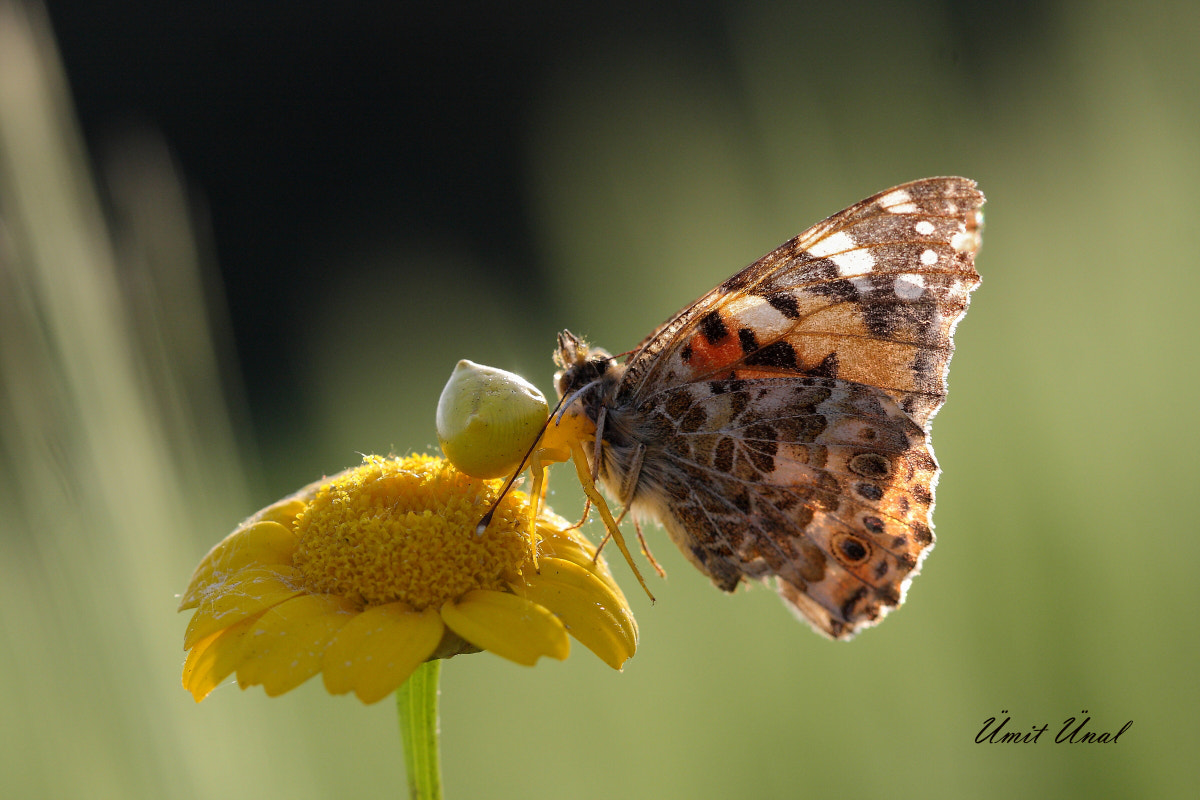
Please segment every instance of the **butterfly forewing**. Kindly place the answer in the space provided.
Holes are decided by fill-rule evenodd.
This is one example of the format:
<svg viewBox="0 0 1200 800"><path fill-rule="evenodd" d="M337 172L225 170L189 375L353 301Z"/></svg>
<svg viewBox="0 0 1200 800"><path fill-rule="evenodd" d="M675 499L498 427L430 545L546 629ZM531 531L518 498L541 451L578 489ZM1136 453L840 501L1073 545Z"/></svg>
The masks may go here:
<svg viewBox="0 0 1200 800"><path fill-rule="evenodd" d="M878 387L890 395L923 426L945 399L945 372L952 350L951 335L980 279L972 264L978 247L982 196L968 179L932 178L890 189L838 213L764 256L680 313L632 356L623 389L638 398L680 382L721 377L801 374L840 378Z"/></svg>

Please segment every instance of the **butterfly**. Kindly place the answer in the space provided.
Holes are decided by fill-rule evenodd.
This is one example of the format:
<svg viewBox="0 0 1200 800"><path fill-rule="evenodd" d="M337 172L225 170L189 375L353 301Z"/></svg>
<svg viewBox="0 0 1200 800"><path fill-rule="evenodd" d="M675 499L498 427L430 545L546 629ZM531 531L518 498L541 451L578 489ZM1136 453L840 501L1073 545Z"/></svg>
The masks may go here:
<svg viewBox="0 0 1200 800"><path fill-rule="evenodd" d="M939 176L907 183L874 195L823 221L759 259L687 307L650 334L623 363L566 330L558 336L555 383L561 402L555 421L572 433L577 470L585 486L594 478L636 519L656 519L692 564L728 593L744 581L774 579L784 603L823 636L846 640L899 606L934 543L932 514L939 469L930 444L930 422L943 403L954 332L980 279L973 262L981 242L983 196L971 179ZM618 525L600 501L597 506L628 559Z"/></svg>

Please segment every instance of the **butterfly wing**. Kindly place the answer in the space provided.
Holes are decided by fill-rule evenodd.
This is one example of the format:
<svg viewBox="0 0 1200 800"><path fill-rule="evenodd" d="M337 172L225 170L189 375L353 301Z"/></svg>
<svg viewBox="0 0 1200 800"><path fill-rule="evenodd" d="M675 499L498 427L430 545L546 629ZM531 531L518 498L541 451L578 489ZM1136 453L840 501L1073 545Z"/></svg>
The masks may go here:
<svg viewBox="0 0 1200 800"><path fill-rule="evenodd" d="M833 638L847 638L901 603L908 584L933 543L930 520L937 469L924 431L887 395L870 387L830 378L721 379L675 387L641 410L636 437L649 442L639 477L642 493L638 510L658 519L688 558L723 590L732 591L742 579L778 578L778 590L792 609L820 632Z"/></svg>
<svg viewBox="0 0 1200 800"><path fill-rule="evenodd" d="M953 332L980 280L973 263L979 245L983 196L967 178L930 178L886 190L830 217L757 261L675 316L644 342L629 360L612 404L614 426L624 420L646 449L637 480L636 508L658 519L690 560L724 590L731 590L743 579L776 576L783 600L821 634L846 639L902 602L904 592L933 543L931 514L938 469L928 439L929 421L944 401Z"/></svg>
<svg viewBox="0 0 1200 800"><path fill-rule="evenodd" d="M942 177L911 182L880 193L837 213L756 261L671 319L640 346L627 364L621 396L635 405L657 392L685 383L717 378L804 375L834 378L877 387L895 400L923 428L944 402L953 330L966 311L970 294L980 282L973 263L980 241L982 195L968 178Z"/></svg>

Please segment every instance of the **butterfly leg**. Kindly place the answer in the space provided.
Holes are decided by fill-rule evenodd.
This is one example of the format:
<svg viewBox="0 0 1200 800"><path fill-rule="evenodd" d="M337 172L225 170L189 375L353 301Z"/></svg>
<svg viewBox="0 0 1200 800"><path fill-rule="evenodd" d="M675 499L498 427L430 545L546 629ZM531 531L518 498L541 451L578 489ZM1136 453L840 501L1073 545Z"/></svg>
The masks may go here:
<svg viewBox="0 0 1200 800"><path fill-rule="evenodd" d="M585 497L585 505L580 520L570 527L573 529L578 529L582 527L587 520L591 510L591 499Z"/></svg>
<svg viewBox="0 0 1200 800"><path fill-rule="evenodd" d="M607 406L601 406L595 423L595 430L593 438L593 447L589 473L591 484L595 486L599 478L599 467L603 453L602 444L602 437L607 414ZM612 537L608 528L597 547L597 558L599 553ZM626 507L614 522L618 528L629 507ZM590 496L585 503L585 516L591 505Z"/></svg>
<svg viewBox="0 0 1200 800"><path fill-rule="evenodd" d="M641 551L660 577L665 579L666 575L665 571L653 556L649 550L639 523L635 518L634 525Z"/></svg>
<svg viewBox="0 0 1200 800"><path fill-rule="evenodd" d="M620 496L623 507L621 513L616 519L618 526L628 514L631 508L638 478L640 474L646 450L645 445L639 443L636 448L629 468L625 474L625 478L621 487ZM661 578L666 576L665 571L653 556L649 550L639 523L635 519L635 526L641 551ZM594 465L593 473L597 472ZM593 460L593 465L599 463ZM597 474L593 474L594 480Z"/></svg>
<svg viewBox="0 0 1200 800"><path fill-rule="evenodd" d="M616 518L619 524L630 510L644 458L646 449L640 442L635 449L631 463L620 488L619 497L623 507L621 514ZM593 466L593 481L598 477L598 469ZM593 464L598 464L599 452Z"/></svg>

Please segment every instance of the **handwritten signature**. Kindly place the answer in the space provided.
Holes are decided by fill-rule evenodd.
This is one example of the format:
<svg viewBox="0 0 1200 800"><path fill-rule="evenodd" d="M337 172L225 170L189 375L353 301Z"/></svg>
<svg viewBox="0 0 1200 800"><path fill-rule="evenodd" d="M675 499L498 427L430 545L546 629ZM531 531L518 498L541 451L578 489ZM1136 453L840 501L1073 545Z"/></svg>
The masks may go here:
<svg viewBox="0 0 1200 800"><path fill-rule="evenodd" d="M1072 716L1064 720L1061 728L1054 738L1054 744L1075 743L1117 743L1120 736L1126 732L1133 724L1133 720L1129 720L1114 733L1110 730L1099 731L1088 728L1092 720L1086 709L1081 711L1082 719ZM1050 722L1040 726L1032 725L1029 731L1004 730L1011 721L1008 710L1003 708L1000 713L1004 715L1001 720L994 716L985 720L981 729L975 738L975 743L1025 743L1036 744L1041 736L1050 728Z"/></svg>

